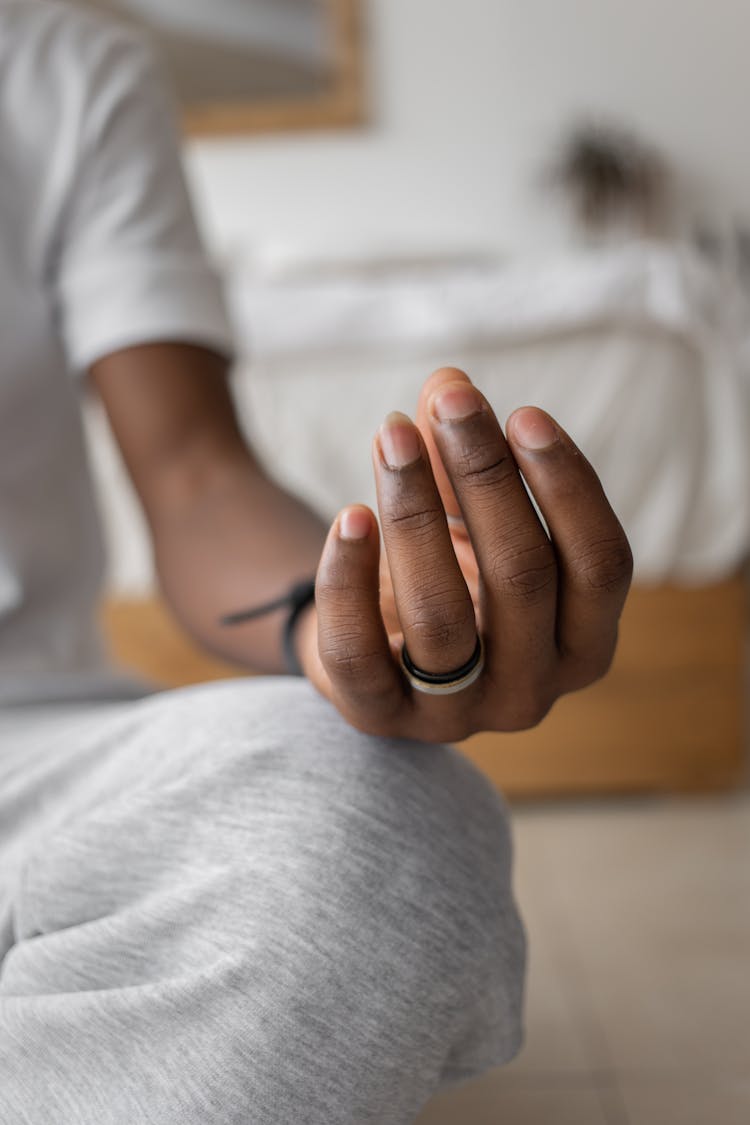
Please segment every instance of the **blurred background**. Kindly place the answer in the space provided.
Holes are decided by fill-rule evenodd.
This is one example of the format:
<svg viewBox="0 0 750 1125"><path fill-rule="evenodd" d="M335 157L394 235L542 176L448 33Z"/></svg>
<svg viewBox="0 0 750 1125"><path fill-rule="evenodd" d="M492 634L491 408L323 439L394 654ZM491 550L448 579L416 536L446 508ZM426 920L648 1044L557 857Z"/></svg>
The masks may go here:
<svg viewBox="0 0 750 1125"><path fill-rule="evenodd" d="M518 844L518 895L530 932L528 1044L514 1065L436 1100L419 1120L425 1125L602 1125L733 1125L750 1121L750 800L747 787L747 560L750 538L750 145L745 136L750 9L745 3L625 0L411 0L222 0L89 0L151 30L173 75L186 131L185 162L204 234L223 276L239 345L233 380L244 423L271 472L328 516L353 499L372 503L369 440L389 409L413 412L420 383L439 364L464 366L504 417L522 403L535 402L556 414L594 463L633 543L637 571L613 672L600 686L559 703L538 731L508 737L480 736L465 749L512 799ZM87 420L114 560L107 617L119 652L169 683L221 673L190 655L155 614L150 561L137 510L94 404Z"/></svg>
<svg viewBox="0 0 750 1125"><path fill-rule="evenodd" d="M158 44L170 72L177 95L189 105L220 101L318 96L324 88L334 64L334 44L327 0L228 0L213 0L209 5L202 0L89 0L89 6L146 27Z"/></svg>

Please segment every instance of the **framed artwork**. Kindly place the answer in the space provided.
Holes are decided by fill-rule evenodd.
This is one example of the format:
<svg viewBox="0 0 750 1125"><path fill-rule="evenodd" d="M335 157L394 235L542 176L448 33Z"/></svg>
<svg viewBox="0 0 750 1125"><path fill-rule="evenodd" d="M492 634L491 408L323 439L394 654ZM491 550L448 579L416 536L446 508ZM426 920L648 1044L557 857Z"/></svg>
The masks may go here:
<svg viewBox="0 0 750 1125"><path fill-rule="evenodd" d="M194 136L296 129L353 126L364 120L364 80L361 0L76 0L81 4L135 25L152 36L170 74L183 111L186 131Z"/></svg>

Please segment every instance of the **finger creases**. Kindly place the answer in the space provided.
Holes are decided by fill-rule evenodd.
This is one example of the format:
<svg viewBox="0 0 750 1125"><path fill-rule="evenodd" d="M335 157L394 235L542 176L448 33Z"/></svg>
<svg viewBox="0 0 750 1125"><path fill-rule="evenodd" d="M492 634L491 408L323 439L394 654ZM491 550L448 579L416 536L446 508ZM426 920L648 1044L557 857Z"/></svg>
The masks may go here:
<svg viewBox="0 0 750 1125"><path fill-rule="evenodd" d="M430 424L435 443L461 508L477 562L483 625L499 682L513 683L531 691L525 680L531 680L540 668L546 676L556 654L555 627L557 592L557 567L554 549L528 495L512 451L489 404L476 389L463 383L443 385L430 400Z"/></svg>
<svg viewBox="0 0 750 1125"><path fill-rule="evenodd" d="M376 439L373 450L380 519L397 612L407 650L415 666L429 673L444 675L465 664L471 657L476 647L477 629L474 605L454 551L443 505L424 445L415 426L403 415L390 415ZM417 450L417 456L396 464L390 454L393 449Z"/></svg>

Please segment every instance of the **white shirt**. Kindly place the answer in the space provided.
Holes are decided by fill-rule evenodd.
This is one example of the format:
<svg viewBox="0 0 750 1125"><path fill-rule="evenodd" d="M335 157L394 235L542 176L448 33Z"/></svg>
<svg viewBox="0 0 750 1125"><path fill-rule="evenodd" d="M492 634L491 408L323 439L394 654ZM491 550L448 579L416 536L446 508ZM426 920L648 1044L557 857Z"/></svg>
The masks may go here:
<svg viewBox="0 0 750 1125"><path fill-rule="evenodd" d="M124 347L156 340L191 341L226 352L231 348L218 284L200 246L183 180L172 109L149 51L135 34L57 0L0 0L0 473L0 702L111 691L113 680L103 656L94 616L103 570L103 551L84 447L80 417L81 373L100 357Z"/></svg>

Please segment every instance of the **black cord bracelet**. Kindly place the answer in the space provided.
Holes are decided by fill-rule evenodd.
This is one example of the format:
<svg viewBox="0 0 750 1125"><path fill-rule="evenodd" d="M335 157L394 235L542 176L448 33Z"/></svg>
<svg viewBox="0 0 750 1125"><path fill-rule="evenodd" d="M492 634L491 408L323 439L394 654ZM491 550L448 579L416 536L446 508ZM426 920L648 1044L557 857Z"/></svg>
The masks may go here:
<svg viewBox="0 0 750 1125"><path fill-rule="evenodd" d="M269 602L256 607L242 610L223 616L220 620L221 626L234 626L269 614L275 611L286 607L289 611L285 620L282 633L282 647L285 665L289 674L299 676L304 674L295 650L294 634L297 623L303 611L315 600L315 578L310 578L293 585L287 593Z"/></svg>

